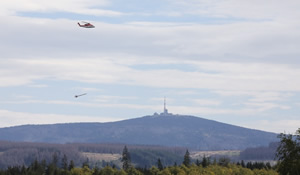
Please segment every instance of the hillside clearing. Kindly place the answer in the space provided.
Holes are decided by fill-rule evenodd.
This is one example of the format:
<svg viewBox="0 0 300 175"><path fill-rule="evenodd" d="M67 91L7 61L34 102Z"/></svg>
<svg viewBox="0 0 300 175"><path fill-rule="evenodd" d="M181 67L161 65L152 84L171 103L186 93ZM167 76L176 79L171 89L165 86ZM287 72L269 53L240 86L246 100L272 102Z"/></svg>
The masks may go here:
<svg viewBox="0 0 300 175"><path fill-rule="evenodd" d="M192 159L200 159L204 157L204 156L208 157L215 156L239 156L239 155L241 151L237 150L224 150L220 151L205 151L191 152L190 155Z"/></svg>
<svg viewBox="0 0 300 175"><path fill-rule="evenodd" d="M95 153L85 152L80 153L85 157L89 159L91 161L103 161L101 160L108 162L117 160L121 159L121 154L116 154L100 153Z"/></svg>

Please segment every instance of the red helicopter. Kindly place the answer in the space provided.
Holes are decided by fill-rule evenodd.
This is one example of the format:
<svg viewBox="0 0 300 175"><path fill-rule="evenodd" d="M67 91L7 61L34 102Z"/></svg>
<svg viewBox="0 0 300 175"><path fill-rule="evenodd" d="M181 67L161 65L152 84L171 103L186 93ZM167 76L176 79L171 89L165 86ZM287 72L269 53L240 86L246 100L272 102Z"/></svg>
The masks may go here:
<svg viewBox="0 0 300 175"><path fill-rule="evenodd" d="M85 24L80 24L78 21L78 25L81 27L88 28L95 28L95 26L87 22L81 22Z"/></svg>

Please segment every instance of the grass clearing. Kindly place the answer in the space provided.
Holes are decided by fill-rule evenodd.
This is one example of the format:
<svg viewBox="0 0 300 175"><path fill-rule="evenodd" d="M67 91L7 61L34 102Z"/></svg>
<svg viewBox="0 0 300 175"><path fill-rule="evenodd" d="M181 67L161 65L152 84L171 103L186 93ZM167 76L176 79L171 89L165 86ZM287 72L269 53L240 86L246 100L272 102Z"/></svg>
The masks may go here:
<svg viewBox="0 0 300 175"><path fill-rule="evenodd" d="M240 155L241 150L225 150L223 151L203 151L195 152L191 152L190 155L192 159L202 159L205 155L206 157L215 156L236 156Z"/></svg>
<svg viewBox="0 0 300 175"><path fill-rule="evenodd" d="M103 160L107 162L118 160L121 158L121 154L117 154L101 153L94 153L86 152L82 152L82 155L92 161L101 161Z"/></svg>

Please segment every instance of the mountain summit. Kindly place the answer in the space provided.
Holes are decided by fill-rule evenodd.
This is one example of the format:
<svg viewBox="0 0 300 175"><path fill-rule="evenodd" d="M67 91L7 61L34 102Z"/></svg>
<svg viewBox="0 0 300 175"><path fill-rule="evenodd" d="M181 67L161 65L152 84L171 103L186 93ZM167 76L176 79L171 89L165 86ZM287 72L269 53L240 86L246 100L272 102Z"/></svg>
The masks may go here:
<svg viewBox="0 0 300 175"><path fill-rule="evenodd" d="M257 130L249 129L192 116L182 115L173 115L166 110L162 113L143 117L115 122L101 123L74 123L62 124L40 125L27 125L5 128L0 128L0 140L16 141L37 142L60 143L82 142L91 143L120 143L129 144L152 145L172 146L185 147L195 150L240 150L248 147L265 146L271 142L276 141L276 134Z"/></svg>

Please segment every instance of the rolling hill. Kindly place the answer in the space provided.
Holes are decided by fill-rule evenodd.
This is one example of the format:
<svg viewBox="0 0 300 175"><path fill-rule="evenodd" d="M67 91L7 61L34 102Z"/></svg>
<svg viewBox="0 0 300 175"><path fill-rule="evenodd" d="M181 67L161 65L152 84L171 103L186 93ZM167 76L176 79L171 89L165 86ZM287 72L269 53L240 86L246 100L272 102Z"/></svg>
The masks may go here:
<svg viewBox="0 0 300 175"><path fill-rule="evenodd" d="M100 123L70 123L62 124L40 125L26 125L4 128L0 128L0 140L12 141L29 142L65 143L120 143L129 144L154 145L185 147L194 150L241 150L249 147L266 146L271 142L276 141L277 134L273 133L250 129L227 124L192 116L183 115L161 114L126 120L116 122Z"/></svg>

